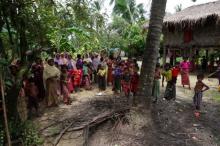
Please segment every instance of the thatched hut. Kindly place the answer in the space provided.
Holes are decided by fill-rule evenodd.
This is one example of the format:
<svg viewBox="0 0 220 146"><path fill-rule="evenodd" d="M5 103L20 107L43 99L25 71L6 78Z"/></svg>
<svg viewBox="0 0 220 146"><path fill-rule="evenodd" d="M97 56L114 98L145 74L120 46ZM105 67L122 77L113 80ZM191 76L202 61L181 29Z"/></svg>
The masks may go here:
<svg viewBox="0 0 220 146"><path fill-rule="evenodd" d="M165 17L163 26L164 42L164 48L167 48L169 50L177 50L181 51L181 54L188 55L189 57L193 57L191 56L196 53L196 49L199 50L199 48L205 48L208 50L211 48L220 48L220 1L215 1L217 2L212 2L204 4L192 6L185 9L172 15L166 16Z"/></svg>

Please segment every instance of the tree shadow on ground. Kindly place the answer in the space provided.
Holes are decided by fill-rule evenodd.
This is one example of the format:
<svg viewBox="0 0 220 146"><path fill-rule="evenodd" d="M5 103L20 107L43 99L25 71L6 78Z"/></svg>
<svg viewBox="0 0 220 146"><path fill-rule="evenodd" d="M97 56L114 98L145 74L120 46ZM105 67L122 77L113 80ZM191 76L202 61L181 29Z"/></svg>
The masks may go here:
<svg viewBox="0 0 220 146"><path fill-rule="evenodd" d="M201 113L201 117L199 119L195 118L192 104L186 101L178 99L176 102L170 101L159 100L157 104L152 104L152 115L154 123L156 128L155 137L155 146L202 146L200 145L214 146L218 145L219 140L220 136L218 135L220 132L220 122L219 124L220 118L219 113L220 105L215 105L208 103L204 103L205 107L202 111L206 111Z"/></svg>

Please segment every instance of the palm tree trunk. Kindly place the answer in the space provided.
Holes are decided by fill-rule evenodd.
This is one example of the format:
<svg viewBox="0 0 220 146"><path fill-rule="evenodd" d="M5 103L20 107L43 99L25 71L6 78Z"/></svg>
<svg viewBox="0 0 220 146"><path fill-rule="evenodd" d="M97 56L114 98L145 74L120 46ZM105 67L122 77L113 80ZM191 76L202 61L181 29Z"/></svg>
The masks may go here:
<svg viewBox="0 0 220 146"><path fill-rule="evenodd" d="M149 25L149 28L146 41L146 47L144 53L142 66L141 71L139 89L140 102L144 104L147 108L150 108L152 90L155 68L159 51L160 35L161 37L162 30L163 20L165 13L166 4L167 0L153 0L152 3L151 9L151 13Z"/></svg>

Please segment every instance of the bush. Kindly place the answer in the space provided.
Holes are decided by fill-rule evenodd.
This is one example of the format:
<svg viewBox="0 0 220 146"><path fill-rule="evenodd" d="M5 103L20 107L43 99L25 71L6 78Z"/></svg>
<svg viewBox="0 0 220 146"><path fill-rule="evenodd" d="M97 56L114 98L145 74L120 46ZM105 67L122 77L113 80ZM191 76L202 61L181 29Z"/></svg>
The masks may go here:
<svg viewBox="0 0 220 146"><path fill-rule="evenodd" d="M15 120L10 120L9 123L9 129L12 141L21 140L24 145L25 146L39 146L43 144L43 141L38 134L37 130L33 124L32 122L28 121L24 123L20 123L13 121ZM3 146L6 142L6 136L4 130L3 125L0 125L0 146Z"/></svg>

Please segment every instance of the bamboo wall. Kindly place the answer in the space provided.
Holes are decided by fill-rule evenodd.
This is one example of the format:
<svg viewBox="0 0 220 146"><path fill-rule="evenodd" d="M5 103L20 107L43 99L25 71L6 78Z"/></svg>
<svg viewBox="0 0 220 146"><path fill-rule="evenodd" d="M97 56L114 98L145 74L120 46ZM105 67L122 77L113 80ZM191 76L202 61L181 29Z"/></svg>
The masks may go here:
<svg viewBox="0 0 220 146"><path fill-rule="evenodd" d="M184 43L184 32L181 30L176 30L173 32L167 31L169 30L165 28L163 31L164 37L164 46L167 46L171 48L186 48L186 47L190 48L195 47L199 48L220 47L220 25L209 25L202 27L193 29L193 40L189 43Z"/></svg>

